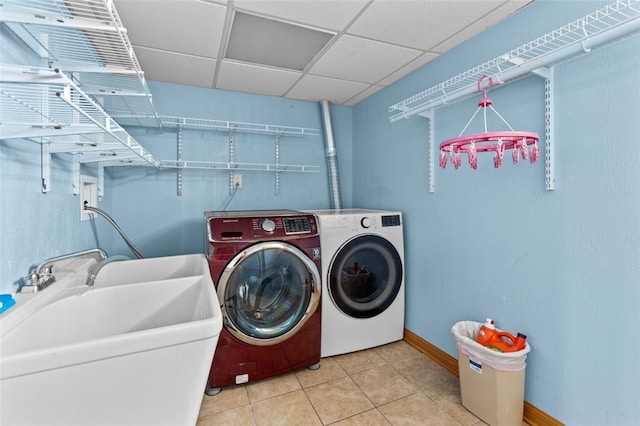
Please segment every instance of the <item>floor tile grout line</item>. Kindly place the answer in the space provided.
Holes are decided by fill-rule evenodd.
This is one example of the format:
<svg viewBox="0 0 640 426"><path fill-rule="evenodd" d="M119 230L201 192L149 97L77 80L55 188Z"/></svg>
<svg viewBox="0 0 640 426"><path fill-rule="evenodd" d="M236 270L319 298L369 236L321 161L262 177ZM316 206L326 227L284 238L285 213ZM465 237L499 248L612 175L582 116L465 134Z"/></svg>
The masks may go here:
<svg viewBox="0 0 640 426"><path fill-rule="evenodd" d="M375 410L388 422L392 424L391 420L384 415L380 408L409 396L419 393L431 401L450 418L457 424L462 424L447 409L446 404L442 404L427 394L428 390L438 386L444 386L447 381L438 379L432 384L425 387L400 371L397 366L398 362L406 361L414 357L419 360L420 358L408 353L403 354L399 352L394 353L394 349L386 350L378 348L368 349L383 361L381 364L374 365L357 371L348 372L348 365L339 362L336 357L336 366L345 376L333 377L305 387L296 373L296 372L287 373L293 375L299 388L287 391L281 394L275 395L253 402L249 398L248 384L242 385L246 403L233 407L229 407L221 411L212 413L202 417L207 417L245 406L248 406L254 425L260 424L256 420L253 408L257 403L294 392L302 390L306 400L314 411L321 424L326 425L321 418L307 391L315 386L317 386L328 383L332 381L347 377L366 398L372 407L346 417L327 424L332 424L371 411ZM404 396L388 401L383 404L377 405L358 383L354 378L355 375L368 371L377 367L383 367L388 365L401 377L407 382L415 386L415 390ZM419 354L424 358L425 354Z"/></svg>
<svg viewBox="0 0 640 426"><path fill-rule="evenodd" d="M304 393L307 400L314 411L321 424L324 426L326 425L323 421L320 415L318 412L316 407L311 400L311 399L308 394L306 389L308 389L314 386L316 386L315 385L307 387L308 388L302 387L302 383L300 383L302 390ZM299 382L299 380L296 375L297 380L298 379Z"/></svg>

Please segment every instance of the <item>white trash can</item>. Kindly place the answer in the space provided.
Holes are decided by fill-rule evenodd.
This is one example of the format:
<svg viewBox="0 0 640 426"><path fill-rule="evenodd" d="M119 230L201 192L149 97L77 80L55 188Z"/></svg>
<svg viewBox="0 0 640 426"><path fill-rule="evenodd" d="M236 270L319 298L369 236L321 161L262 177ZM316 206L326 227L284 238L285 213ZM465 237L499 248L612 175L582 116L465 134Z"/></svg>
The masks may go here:
<svg viewBox="0 0 640 426"><path fill-rule="evenodd" d="M494 351L483 346L476 342L477 335L483 323L471 321L462 321L457 323L451 328L457 345L459 375L462 405L479 418L491 426L521 426L523 419L526 358L530 348L529 343L520 351L503 353Z"/></svg>

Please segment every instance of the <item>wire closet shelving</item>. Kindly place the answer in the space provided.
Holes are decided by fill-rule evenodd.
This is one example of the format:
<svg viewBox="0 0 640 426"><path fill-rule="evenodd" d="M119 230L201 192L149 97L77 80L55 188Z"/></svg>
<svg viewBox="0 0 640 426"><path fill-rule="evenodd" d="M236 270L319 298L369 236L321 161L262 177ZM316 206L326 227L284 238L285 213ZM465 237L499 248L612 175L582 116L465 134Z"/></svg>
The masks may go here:
<svg viewBox="0 0 640 426"><path fill-rule="evenodd" d="M0 20L37 54L46 61L49 68L61 70L83 89L84 93L93 97L110 116L118 119L121 125L156 126L160 125L143 72L137 60L125 29L112 2L107 0L5 0L0 5Z"/></svg>
<svg viewBox="0 0 640 426"><path fill-rule="evenodd" d="M276 192L279 192L279 172L318 172L319 166L279 164L279 141L281 136L319 136L319 130L273 125L159 116L153 104L151 94L124 27L111 0L5 0L0 3L0 24L9 30L42 59L40 64L0 64L0 139L26 139L41 144L42 192L50 191L50 162L52 153L69 153L73 159L73 192L77 194L80 186L80 163L98 163L98 190L102 194L104 166L151 166L161 169L178 169L180 195L183 169L230 170L230 180L234 170L276 172ZM182 131L188 129L228 131L231 142L235 132L271 134L276 137L276 156L273 164L241 163L234 162L232 146L229 162L188 161L182 158ZM132 126L179 129L177 160L158 160L121 126Z"/></svg>
<svg viewBox="0 0 640 426"><path fill-rule="evenodd" d="M553 151L554 135L554 65L587 52L595 48L636 33L640 30L640 0L619 0L510 51L396 103L389 107L389 119L391 123L417 115L429 118L429 192L435 192L434 110L441 106L466 98L488 88L489 80L498 86L532 74L545 78L545 188L553 191L555 184ZM484 76L488 77L482 85L477 84Z"/></svg>
<svg viewBox="0 0 640 426"><path fill-rule="evenodd" d="M275 194L280 195L280 172L320 172L320 166L310 165L283 164L280 162L281 142L282 136L293 136L297 137L310 136L320 136L319 129L294 127L278 125L251 123L170 116L160 116L164 129L175 128L177 133L177 146L178 158L174 161L166 160L162 162L162 167L184 169L184 168L229 170L229 194L235 193L234 174L238 171L256 171L275 172ZM225 132L228 136L228 144L229 162L215 162L187 161L182 158L184 130L193 130ZM270 135L274 138L274 163L247 163L237 162L235 156L235 140L234 135L237 133L246 133ZM177 194L182 195L182 173L179 169Z"/></svg>

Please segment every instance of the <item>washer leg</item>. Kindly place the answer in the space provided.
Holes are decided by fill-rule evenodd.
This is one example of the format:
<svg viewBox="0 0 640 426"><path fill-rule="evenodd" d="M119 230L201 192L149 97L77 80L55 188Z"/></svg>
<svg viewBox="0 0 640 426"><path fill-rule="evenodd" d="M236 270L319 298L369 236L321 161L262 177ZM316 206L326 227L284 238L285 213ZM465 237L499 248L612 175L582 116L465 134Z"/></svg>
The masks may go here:
<svg viewBox="0 0 640 426"><path fill-rule="evenodd" d="M307 368L311 370L316 370L320 368L320 362L317 363L309 366Z"/></svg>
<svg viewBox="0 0 640 426"><path fill-rule="evenodd" d="M221 388L220 387L214 388L210 387L206 387L205 391L206 395L210 396L214 396L220 393L221 392Z"/></svg>

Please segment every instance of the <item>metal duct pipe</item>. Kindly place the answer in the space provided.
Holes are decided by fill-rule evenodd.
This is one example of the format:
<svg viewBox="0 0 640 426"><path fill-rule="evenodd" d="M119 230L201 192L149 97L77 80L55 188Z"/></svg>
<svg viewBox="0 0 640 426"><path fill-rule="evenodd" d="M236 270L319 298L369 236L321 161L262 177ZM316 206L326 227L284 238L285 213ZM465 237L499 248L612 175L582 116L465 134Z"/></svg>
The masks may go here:
<svg viewBox="0 0 640 426"><path fill-rule="evenodd" d="M342 207L339 176L338 167L337 156L330 113L330 105L328 101L324 100L321 103L325 137L326 154L328 169L328 173L330 194L331 208L336 209L341 209Z"/></svg>

